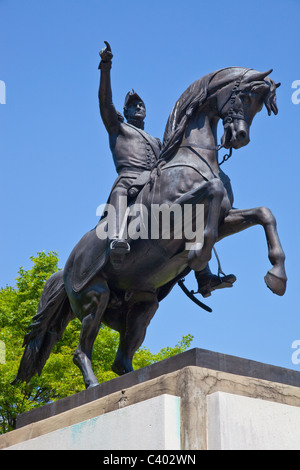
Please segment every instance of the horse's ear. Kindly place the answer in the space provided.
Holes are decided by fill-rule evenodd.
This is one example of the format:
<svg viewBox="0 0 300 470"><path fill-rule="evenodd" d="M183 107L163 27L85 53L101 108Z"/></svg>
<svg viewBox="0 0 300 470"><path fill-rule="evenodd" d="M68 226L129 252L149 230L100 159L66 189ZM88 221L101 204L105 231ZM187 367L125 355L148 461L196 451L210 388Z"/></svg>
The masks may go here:
<svg viewBox="0 0 300 470"><path fill-rule="evenodd" d="M249 74L249 76L246 81L248 82L263 81L266 77L272 73L273 69L271 69L265 72L258 72L251 74Z"/></svg>

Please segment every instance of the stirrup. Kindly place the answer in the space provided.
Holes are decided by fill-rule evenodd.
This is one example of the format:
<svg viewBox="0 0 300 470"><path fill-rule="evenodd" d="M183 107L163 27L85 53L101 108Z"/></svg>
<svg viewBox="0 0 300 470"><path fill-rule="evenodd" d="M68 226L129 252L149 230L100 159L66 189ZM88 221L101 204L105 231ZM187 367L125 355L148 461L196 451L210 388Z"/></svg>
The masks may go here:
<svg viewBox="0 0 300 470"><path fill-rule="evenodd" d="M205 298L209 297L214 290L225 288L233 287L233 284L236 280L236 276L232 274L228 275L226 275L222 277L220 276L213 275L208 283L199 289L197 293L199 293Z"/></svg>
<svg viewBox="0 0 300 470"><path fill-rule="evenodd" d="M217 261L218 267L218 274L210 276L209 280L204 286L199 288L197 292L201 294L205 298L209 297L214 290L232 287L237 278L234 274L226 275L222 269L219 257L216 251L215 247L212 247Z"/></svg>

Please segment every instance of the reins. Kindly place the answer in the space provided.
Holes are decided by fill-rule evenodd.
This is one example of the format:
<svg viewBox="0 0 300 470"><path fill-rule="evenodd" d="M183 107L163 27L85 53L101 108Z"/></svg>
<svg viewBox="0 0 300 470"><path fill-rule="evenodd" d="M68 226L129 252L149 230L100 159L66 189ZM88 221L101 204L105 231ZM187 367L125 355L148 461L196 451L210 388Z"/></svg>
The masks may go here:
<svg viewBox="0 0 300 470"><path fill-rule="evenodd" d="M199 146L198 144L192 144L194 143L187 145L183 145L178 148L189 148L194 152L195 152L194 148L197 148L207 150L211 150L219 152L223 147L224 149L224 145L221 145L221 144L213 148ZM230 146L229 153L224 155L221 162L218 162L219 167L220 166L225 162L232 156L233 148L231 147ZM209 166L208 162L199 154L196 152L199 157Z"/></svg>

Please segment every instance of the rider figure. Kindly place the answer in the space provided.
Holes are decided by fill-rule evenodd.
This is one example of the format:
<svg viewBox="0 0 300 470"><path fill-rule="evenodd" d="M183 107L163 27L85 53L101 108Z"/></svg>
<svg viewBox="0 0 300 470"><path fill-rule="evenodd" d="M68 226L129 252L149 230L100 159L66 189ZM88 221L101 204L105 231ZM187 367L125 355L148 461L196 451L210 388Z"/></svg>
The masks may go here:
<svg viewBox="0 0 300 470"><path fill-rule="evenodd" d="M144 131L144 120L146 116L145 104L136 92L129 92L126 96L124 106L124 113L127 123L124 122L124 118L115 108L112 101L112 95L110 73L113 55L109 44L105 41L106 47L99 52L101 59L99 66L100 71L99 102L101 117L109 135L109 143L118 175L119 175L113 187L109 201L114 207L116 211L116 226L109 229L110 250L110 259L113 266L117 269L122 264L124 257L130 250L129 242L123 238L120 231L124 209L120 207L120 202L127 199L129 188L133 186L138 177L145 171L150 171L158 161L161 148L160 140L151 136ZM195 273L199 288L199 292L206 297L214 290L218 288L231 287L234 281L232 275L223 277L212 275L208 265L205 269Z"/></svg>
<svg viewBox="0 0 300 470"><path fill-rule="evenodd" d="M109 142L117 172L119 176L115 184L111 193L109 203L113 205L116 211L116 227L110 227L109 233L110 245L110 256L112 264L116 267L121 263L124 255L130 251L130 245L122 236L120 231L124 209L120 207L120 203L126 199L128 190L133 184L139 175L146 171L150 171L156 163L159 157L161 146L159 139L154 138L144 131L144 121L146 114L145 104L135 91L127 93L125 100L124 107L124 113L127 123L124 122L124 118L115 108L112 101L112 96L110 76L111 63L113 55L109 45L106 41L106 47L100 51L101 61L99 67L101 71L99 91L99 102L101 117L109 135Z"/></svg>

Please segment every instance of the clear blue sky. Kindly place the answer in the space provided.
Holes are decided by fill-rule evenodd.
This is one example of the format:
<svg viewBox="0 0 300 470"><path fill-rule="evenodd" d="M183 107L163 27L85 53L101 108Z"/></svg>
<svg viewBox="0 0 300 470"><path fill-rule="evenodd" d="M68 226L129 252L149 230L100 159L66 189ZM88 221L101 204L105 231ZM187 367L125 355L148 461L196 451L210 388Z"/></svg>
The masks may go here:
<svg viewBox="0 0 300 470"><path fill-rule="evenodd" d="M299 318L299 279L300 273L299 236L299 136L300 106L292 103L292 82L300 79L299 60L300 35L299 28L300 4L298 0L207 1L195 0L109 0L105 1L95 0L0 0L0 79L6 83L6 105L0 105L1 202L0 213L0 286L13 285L19 266L31 267L29 257L39 251L57 251L63 266L70 252L82 235L97 223L96 207L105 201L116 175L109 148L107 135L98 112L98 52L106 40L110 42L114 55L112 73L113 96L116 107L122 110L125 95L132 87L143 97L147 108L146 129L150 134L162 138L167 118L177 98L193 81L210 72L228 66L244 66L262 71L274 68L272 77L283 84L278 90L279 116L268 117L265 109L256 117L251 129L251 141L248 146L234 153L233 158L223 167L232 180L236 207L247 208L264 205L272 209L277 219L279 232L287 257L288 290L284 297L279 298L266 288L263 278L269 268L266 244L262 228L256 227L222 241L217 247L224 271L235 273L238 279L233 289L216 292L206 302L214 309L211 315L195 306L177 287L161 305L149 328L144 344L154 352L165 346L174 346L184 333L194 335L193 346L300 370L300 366L291 362L293 340L300 339ZM191 288L196 288L192 273L186 281Z"/></svg>

